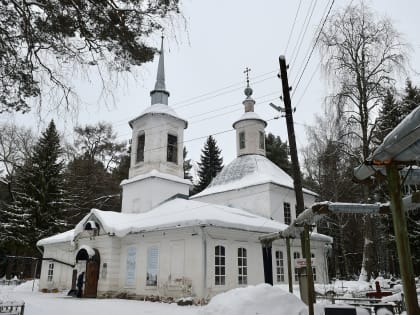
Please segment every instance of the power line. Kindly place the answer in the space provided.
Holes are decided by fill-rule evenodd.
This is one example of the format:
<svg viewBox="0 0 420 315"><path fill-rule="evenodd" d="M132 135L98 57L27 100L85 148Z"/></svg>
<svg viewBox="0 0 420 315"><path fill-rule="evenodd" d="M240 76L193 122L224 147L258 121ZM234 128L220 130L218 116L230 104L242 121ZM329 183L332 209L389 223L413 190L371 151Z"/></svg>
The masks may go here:
<svg viewBox="0 0 420 315"><path fill-rule="evenodd" d="M321 64L321 62L319 62L317 66L313 72L310 78L310 79L304 89L304 90L299 99L295 104L294 107L297 108L306 92L310 84L314 77L314 76L317 72L318 71Z"/></svg>
<svg viewBox="0 0 420 315"><path fill-rule="evenodd" d="M296 12L292 26L291 31L290 31L286 46L285 50L285 54L286 56L287 52L291 37L293 33L294 29L298 14L299 13L302 1L303 0L300 0L299 3L298 7L296 11Z"/></svg>
<svg viewBox="0 0 420 315"><path fill-rule="evenodd" d="M326 15L321 28L320 30L313 46L310 54L305 64L305 66L293 91L292 96L293 97L301 81L303 75L311 58L311 57L319 39L322 32L324 26L329 15L334 4L335 0L332 0L330 7L328 11L327 15Z"/></svg>
<svg viewBox="0 0 420 315"><path fill-rule="evenodd" d="M311 7L313 6L314 0L312 0L308 8L307 13L305 17L304 21L301 28L296 42L293 50L291 54L291 56L290 60L292 60L294 57L297 47L298 46L301 39L302 34L306 24L308 17L309 16Z"/></svg>
<svg viewBox="0 0 420 315"><path fill-rule="evenodd" d="M308 20L305 27L304 32L299 43L299 45L296 53L294 57L294 58L291 59L291 71L293 68L296 60L299 55L300 50L307 32L308 28L314 12L317 2L315 1L313 6Z"/></svg>
<svg viewBox="0 0 420 315"><path fill-rule="evenodd" d="M311 44L309 44L307 50L301 63L298 72L297 70L297 74L295 77L292 82L292 85L293 87L298 77L298 74L302 71L306 58L308 58L310 52L311 46ZM318 33L319 30L321 26L322 21L327 12L330 1L331 0L328 0L328 1L321 16L321 18L316 29L315 34Z"/></svg>

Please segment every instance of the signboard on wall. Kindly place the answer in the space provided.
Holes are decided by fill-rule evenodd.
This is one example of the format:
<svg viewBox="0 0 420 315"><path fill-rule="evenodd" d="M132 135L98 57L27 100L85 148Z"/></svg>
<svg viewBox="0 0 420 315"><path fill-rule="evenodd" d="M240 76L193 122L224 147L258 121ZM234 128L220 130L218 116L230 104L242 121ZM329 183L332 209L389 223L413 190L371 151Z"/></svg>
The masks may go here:
<svg viewBox="0 0 420 315"><path fill-rule="evenodd" d="M128 286L135 286L136 282L136 276L135 278L136 270L136 248L135 246L131 246L127 248L126 269L126 279L125 284Z"/></svg>
<svg viewBox="0 0 420 315"><path fill-rule="evenodd" d="M304 258L298 258L294 259L294 267L297 268L301 268L306 267L306 259ZM311 263L312 267L315 267L316 265L316 260L315 258L311 258Z"/></svg>

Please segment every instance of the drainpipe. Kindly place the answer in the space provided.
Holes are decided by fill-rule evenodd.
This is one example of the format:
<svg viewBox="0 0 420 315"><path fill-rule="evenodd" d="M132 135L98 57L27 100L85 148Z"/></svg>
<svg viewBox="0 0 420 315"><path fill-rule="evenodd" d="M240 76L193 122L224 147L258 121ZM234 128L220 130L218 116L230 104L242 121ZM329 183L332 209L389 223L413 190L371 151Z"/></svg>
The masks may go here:
<svg viewBox="0 0 420 315"><path fill-rule="evenodd" d="M207 289L207 238L205 233L204 226L200 226L202 238L203 252L203 293L203 297L206 297L208 294Z"/></svg>

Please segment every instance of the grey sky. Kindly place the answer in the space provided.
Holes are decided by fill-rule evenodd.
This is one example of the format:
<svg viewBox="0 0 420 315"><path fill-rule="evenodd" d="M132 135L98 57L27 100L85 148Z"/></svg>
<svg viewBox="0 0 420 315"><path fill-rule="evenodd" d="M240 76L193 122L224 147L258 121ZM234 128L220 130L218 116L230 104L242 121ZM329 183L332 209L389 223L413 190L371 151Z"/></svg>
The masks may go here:
<svg viewBox="0 0 420 315"><path fill-rule="evenodd" d="M181 116L189 121L189 126L184 135L189 157L198 160L206 135L228 131L215 136L221 149L226 164L235 157L235 132L228 132L243 110L245 79L243 72L246 66L251 68L251 84L256 102L256 112L264 119L268 120L267 130L286 140L287 136L284 118L270 120L278 114L267 104L271 101L280 105L281 86L280 81L276 76L278 69L278 56L284 53L290 66L289 81L293 88L292 105L298 107L294 117L296 124L297 144L299 149L307 142L303 125L312 123L314 114L322 111L323 98L326 94L326 84L319 68L319 58L315 52L297 88L296 83L308 51L312 45L315 31L331 1L325 0L302 0L294 31L286 51L286 47L295 14L300 0L266 0L262 1L240 0L231 1L221 0L183 0L183 12L187 21L187 33L179 26L174 35L168 31L165 41L166 86L170 93L169 104ZM83 101L79 115L79 124L106 121L112 123L121 140L127 140L132 136L128 122L150 105L149 93L155 83L157 60L139 69L140 76L136 80L130 80L115 90L115 105L104 106L102 102L98 105L99 85L94 82L77 82L80 97ZM378 12L389 16L412 48L411 63L415 70L420 71L420 40L418 34L420 27L420 5L418 1L400 0L376 0L367 2ZM45 122L52 118L58 120L59 128L69 135L72 129L71 120L51 114L44 114ZM300 45L297 39L312 3L316 3L307 31ZM14 115L16 121L35 125L34 113L23 117ZM337 0L332 8L336 9L350 2ZM411 72L410 76L416 85L420 83L418 75ZM10 115L1 114L0 121L10 120ZM159 37L152 39L159 47ZM404 84L403 76L400 80Z"/></svg>

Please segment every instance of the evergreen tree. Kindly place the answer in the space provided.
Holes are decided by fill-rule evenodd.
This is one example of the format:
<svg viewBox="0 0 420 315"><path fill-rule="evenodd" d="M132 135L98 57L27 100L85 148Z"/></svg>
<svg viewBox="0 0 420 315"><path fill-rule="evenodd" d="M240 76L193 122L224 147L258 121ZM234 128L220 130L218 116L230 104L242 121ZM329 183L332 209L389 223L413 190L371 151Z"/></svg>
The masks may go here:
<svg viewBox="0 0 420 315"><path fill-rule="evenodd" d="M390 89L388 89L381 106L379 110L379 114L376 123L376 127L374 141L375 145L380 145L383 141L388 133L392 131L400 122L402 119L402 110L400 102L395 99L394 94Z"/></svg>
<svg viewBox="0 0 420 315"><path fill-rule="evenodd" d="M401 104L402 108L401 112L402 116L401 120L404 118L413 111L416 107L420 106L420 89L417 87L412 85L412 84L411 80L407 79L406 81L405 94L403 96Z"/></svg>
<svg viewBox="0 0 420 315"><path fill-rule="evenodd" d="M27 158L23 166L18 169L16 173L14 192L15 199L8 209L7 218L9 224L9 231L13 232L22 237L22 244L25 248L26 254L37 254L35 247L35 243L40 239L62 231L67 227L63 219L63 208L67 205L64 192L63 161L59 159L62 152L60 145L60 140L54 123L52 120L34 147L31 156Z"/></svg>
<svg viewBox="0 0 420 315"><path fill-rule="evenodd" d="M275 136L271 133L268 133L265 138L266 144L266 157L283 170L290 174L291 170L291 164L288 158L288 147L287 142L283 142L279 136Z"/></svg>
<svg viewBox="0 0 420 315"><path fill-rule="evenodd" d="M223 159L221 156L221 151L218 147L215 139L210 135L207 139L205 144L200 158L198 174L199 178L199 182L194 188L194 193L198 193L205 189L210 183L215 176L222 170L223 166Z"/></svg>

